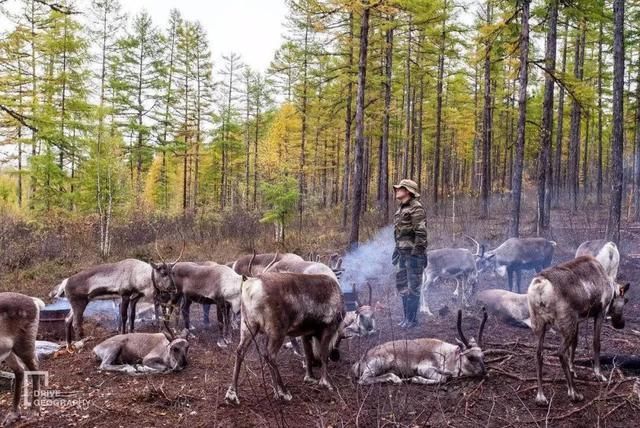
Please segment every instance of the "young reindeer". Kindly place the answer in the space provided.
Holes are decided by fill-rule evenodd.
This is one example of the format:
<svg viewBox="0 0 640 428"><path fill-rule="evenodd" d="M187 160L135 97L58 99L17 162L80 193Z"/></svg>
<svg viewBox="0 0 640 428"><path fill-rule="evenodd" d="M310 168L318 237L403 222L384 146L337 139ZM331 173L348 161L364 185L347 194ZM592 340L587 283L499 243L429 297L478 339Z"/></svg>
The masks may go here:
<svg viewBox="0 0 640 428"><path fill-rule="evenodd" d="M93 352L101 363L99 369L105 371L123 372L129 374L150 374L180 371L187 366L187 354L189 346L187 340L188 330L184 330L178 337L174 337L168 328L164 333L132 333L117 335L107 339L94 347Z"/></svg>
<svg viewBox="0 0 640 428"><path fill-rule="evenodd" d="M376 325L375 314L378 309L378 306L372 306L372 286L367 281L367 285L369 292L368 304L362 304L357 297L357 292L355 284L353 284L352 289L353 296L356 296L356 310L346 312L346 314L342 324L343 336L347 338L354 336L368 336L376 333Z"/></svg>
<svg viewBox="0 0 640 428"><path fill-rule="evenodd" d="M243 283L241 293L241 323L240 342L237 348L232 381L226 393L225 400L230 403L239 404L237 389L239 375L244 356L249 346L259 334L267 335L265 359L271 373L276 397L288 401L293 398L284 385L276 363L276 357L286 337L302 337L306 363L305 382L318 384L332 390L333 388L327 376L327 365L330 355L334 361L340 358L335 345L339 339L340 325L344 317L344 303L341 290L337 282L325 275L310 275L291 273L266 273L254 278L250 278ZM314 341L321 361L321 376L319 382L314 376L312 371L313 345Z"/></svg>
<svg viewBox="0 0 640 428"><path fill-rule="evenodd" d="M121 297L120 311L121 319L120 331L123 335L127 329L127 318L129 314L129 331L133 333L137 302L144 296L152 296L154 291L152 284L152 265L136 259L126 259L116 263L102 264L84 270L64 280L64 294L69 300L71 310L65 321L66 327L66 340L69 347L73 338L71 332L72 326L77 338L83 338L83 314L90 300L105 296ZM173 266L177 261L172 264L164 264L165 268ZM183 249L178 260L182 255Z"/></svg>
<svg viewBox="0 0 640 428"><path fill-rule="evenodd" d="M545 270L535 277L529 286L528 297L532 327L537 338L536 367L538 382L537 403L543 405L549 404L542 389L542 352L546 331L551 326L559 333L562 339L558 354L568 385L568 396L573 401L582 401L583 395L575 391L573 362L578 338L578 323L589 318L594 318L593 357L594 374L598 380L607 381L600 368L600 340L602 325L606 316L611 316L612 326L617 329L624 329L623 307L627 301L625 295L630 285L618 286L606 273L600 262L590 256L583 256Z"/></svg>
<svg viewBox="0 0 640 428"><path fill-rule="evenodd" d="M462 331L461 323L462 315L462 310L458 310L457 325L458 336L456 345L450 344L440 340L425 338L410 340L400 340L384 343L369 350L352 368L352 372L358 379L358 383L364 385L387 382L401 384L404 378L412 383L425 384L434 384L446 382L450 377L475 376L483 376L486 372L481 348L483 331L487 318L486 311L483 311L483 316L478 335L478 343L472 338L468 341Z"/></svg>
<svg viewBox="0 0 640 428"><path fill-rule="evenodd" d="M42 300L11 292L2 292L0 296L0 362L3 362L13 370L15 377L15 382L12 409L3 420L2 426L10 425L20 419L19 403L21 399L25 370L38 371L38 362L36 354L35 344L39 321L39 311L45 307ZM32 404L37 406L37 395L39 388L39 379L33 379Z"/></svg>
<svg viewBox="0 0 640 428"><path fill-rule="evenodd" d="M602 239L583 242L576 251L575 257L586 256L592 256L601 263L605 271L610 278L615 281L617 277L620 259L620 253L615 243Z"/></svg>

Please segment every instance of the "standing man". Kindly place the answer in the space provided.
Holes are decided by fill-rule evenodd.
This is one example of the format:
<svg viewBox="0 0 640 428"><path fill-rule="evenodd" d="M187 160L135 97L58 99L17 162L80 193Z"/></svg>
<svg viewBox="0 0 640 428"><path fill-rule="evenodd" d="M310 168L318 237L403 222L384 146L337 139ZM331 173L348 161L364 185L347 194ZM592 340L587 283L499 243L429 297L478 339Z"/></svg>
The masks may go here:
<svg viewBox="0 0 640 428"><path fill-rule="evenodd" d="M393 255L393 264L397 265L396 286L403 303L404 320L398 325L403 328L414 328L417 324L417 314L419 303L423 271L426 265L426 258L427 236L425 211L419 200L418 186L414 181L407 179L402 179L399 184L393 186L395 190L395 197L400 205L394 216L394 223L395 249Z"/></svg>

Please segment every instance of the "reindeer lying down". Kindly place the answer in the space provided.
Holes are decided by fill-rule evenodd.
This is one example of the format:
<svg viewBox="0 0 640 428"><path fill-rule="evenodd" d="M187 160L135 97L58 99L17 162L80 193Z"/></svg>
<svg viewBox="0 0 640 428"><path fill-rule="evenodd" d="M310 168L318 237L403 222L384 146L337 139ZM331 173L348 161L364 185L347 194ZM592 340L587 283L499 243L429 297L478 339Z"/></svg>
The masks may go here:
<svg viewBox="0 0 640 428"><path fill-rule="evenodd" d="M181 334L175 337L167 333L131 333L117 335L107 339L95 347L93 351L99 361L101 361L100 370L122 372L129 374L143 374L164 373L183 370L187 363L186 357L189 345L186 339L189 331L185 329Z"/></svg>
<svg viewBox="0 0 640 428"><path fill-rule="evenodd" d="M360 361L354 364L352 368L353 373L358 379L358 383L363 385L386 382L401 384L403 379L413 383L426 384L434 384L446 382L450 377L475 376L483 376L486 372L481 347L482 335L487 317L484 311L478 335L478 345L472 337L468 342L462 331L461 324L462 311L458 310L457 328L459 336L458 345L453 345L437 339L424 338L411 340L400 340L384 343L367 351Z"/></svg>
<svg viewBox="0 0 640 428"><path fill-rule="evenodd" d="M529 311L527 295L512 292L502 289L490 289L479 292L476 298L478 303L487 309L489 313L506 323L514 326L527 328L531 328L531 321Z"/></svg>

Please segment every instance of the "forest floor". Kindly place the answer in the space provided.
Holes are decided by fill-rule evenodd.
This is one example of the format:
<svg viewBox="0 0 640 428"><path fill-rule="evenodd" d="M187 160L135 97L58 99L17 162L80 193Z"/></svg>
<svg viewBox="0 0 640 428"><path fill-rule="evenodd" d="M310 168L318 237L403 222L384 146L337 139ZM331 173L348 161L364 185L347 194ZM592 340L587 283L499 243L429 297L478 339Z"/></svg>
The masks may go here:
<svg viewBox="0 0 640 428"><path fill-rule="evenodd" d="M269 373L254 346L246 358L239 389L240 406L225 405L224 395L230 381L238 335L234 331L234 343L226 350L215 347L218 334L216 323L207 329L200 324L200 306L194 304L192 317L197 327L190 343L188 368L179 373L156 376L132 376L99 372L91 348L115 332L88 321L84 332L94 337L80 353L61 355L41 362L41 369L49 372L48 389L60 391L78 402L44 407L39 417L25 412L19 426L219 426L223 427L274 426L336 427L341 426L392 426L405 427L428 426L519 426L637 426L640 407L636 372L605 366L609 382L596 382L590 367L578 367L577 389L586 396L581 403L572 403L567 399L565 379L553 350L558 345L558 335L551 333L547 335L544 370L545 392L550 401L549 406L539 407L534 402L536 383L533 336L529 330L510 326L490 318L484 334L484 349L488 372L487 377L455 379L441 386L426 386L414 384L359 386L350 377L350 367L370 347L389 340L423 337L435 337L451 342L455 340L455 303L451 298L451 283L433 287L434 301L441 302L430 309L438 315L433 318L422 317L418 328L406 332L395 327L400 317L400 308L391 280L375 284L374 299L387 307L378 316L379 334L365 338L356 338L342 343L342 361L330 364L330 376L336 388L335 393L302 383L304 373L300 359L284 348L278 356L280 371L294 398L289 402L278 402L273 397ZM640 345L640 315L640 293L630 292L630 301L625 310L627 322L625 330L617 331L607 325L603 330L602 354L638 355ZM591 355L592 322L581 326L576 359L588 359ZM636 259L623 256L619 277L631 281L634 289L640 276L640 265ZM463 328L468 335L476 335L480 322L480 309L471 306L465 312ZM479 289L505 287L503 280L482 274ZM640 245L640 235L632 231L622 235L629 253ZM570 259L575 245L559 245L554 262ZM0 391L0 408L4 411L10 407L11 395L6 388ZM34 284L38 279L31 279L30 287L39 289L38 295L45 296L52 284ZM156 331L155 326L141 325L141 331Z"/></svg>

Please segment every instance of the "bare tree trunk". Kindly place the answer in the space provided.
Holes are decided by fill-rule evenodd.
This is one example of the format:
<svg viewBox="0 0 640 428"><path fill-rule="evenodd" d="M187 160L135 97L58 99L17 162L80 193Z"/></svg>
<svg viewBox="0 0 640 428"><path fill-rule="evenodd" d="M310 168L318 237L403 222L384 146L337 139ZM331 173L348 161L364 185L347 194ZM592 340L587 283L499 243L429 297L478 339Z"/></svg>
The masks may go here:
<svg viewBox="0 0 640 428"><path fill-rule="evenodd" d="M367 63L369 23L370 7L365 0L362 15L359 41L360 47L358 69L357 91L356 95L355 136L354 179L354 190L352 200L352 210L351 227L349 241L349 246L353 248L357 247L359 239L359 233L360 217L362 205L362 194L364 166L363 163L363 155L365 140L364 127L365 91Z"/></svg>
<svg viewBox="0 0 640 428"><path fill-rule="evenodd" d="M389 220L389 137L390 115L392 88L392 80L393 42L394 28L390 27L386 32L385 39L385 50L384 73L385 77L384 84L384 103L383 126L381 149L380 172L380 193L379 208L383 214L383 222L386 224ZM394 21L390 18L389 25Z"/></svg>
<svg viewBox="0 0 640 428"><path fill-rule="evenodd" d="M558 116L556 138L555 156L553 169L554 173L554 200L558 203L560 194L560 190L562 183L562 174L561 170L562 164L563 133L564 119L564 102L565 90L563 86L560 86L559 92L558 109ZM564 38L562 60L562 75L564 75L566 71L566 66L568 38L568 18L565 18Z"/></svg>
<svg viewBox="0 0 640 428"><path fill-rule="evenodd" d="M402 154L402 175L404 178L408 178L409 170L409 158L411 135L411 68L412 46L412 31L413 31L411 14L409 17L407 46L407 55L405 69L405 98L406 103L405 118L405 136Z"/></svg>
<svg viewBox="0 0 640 428"><path fill-rule="evenodd" d="M537 230L538 236L543 231L548 229L549 223L548 224L549 215L546 211L547 206L546 201L548 192L549 176L549 156L551 148L551 142L553 123L554 87L554 82L552 74L555 73L556 59L557 26L558 14L558 0L550 0L550 5L545 57L545 67L547 71L545 77L542 121L540 133L541 133L540 149L538 161L538 197Z"/></svg>
<svg viewBox="0 0 640 428"><path fill-rule="evenodd" d="M349 17L348 62L348 69L347 74L348 78L345 117L345 136L344 159L344 169L343 178L342 199L343 203L342 224L345 228L347 224L347 220L349 203L349 191L351 175L350 155L351 147L352 110L353 84L351 74L353 68L354 56L354 51L353 47L354 41L354 24L353 13L350 13Z"/></svg>
<svg viewBox="0 0 640 428"><path fill-rule="evenodd" d="M305 28L302 78L303 80L302 84L303 90L302 97L301 122L301 135L300 158L300 164L298 173L299 185L298 214L298 230L300 234L302 231L304 204L306 189L305 179L306 157L306 144L307 122L308 87L308 43L310 22L308 15Z"/></svg>
<svg viewBox="0 0 640 428"><path fill-rule="evenodd" d="M635 151L634 156L634 203L635 207L634 216L634 221L640 221L640 55L638 61L638 68L636 80L636 95L635 93L636 100L635 123L634 146Z"/></svg>
<svg viewBox="0 0 640 428"><path fill-rule="evenodd" d="M513 181L512 188L512 203L511 214L510 237L518 237L519 232L522 180L523 170L525 138L526 124L526 116L527 112L526 108L527 96L528 72L529 32L529 12L530 0L522 0L522 17L520 41L519 91L519 114L515 153Z"/></svg>
<svg viewBox="0 0 640 428"><path fill-rule="evenodd" d="M446 41L446 26L447 0L445 0L443 6L445 16L442 21L439 44L438 67L436 89L436 124L434 148L433 184L433 202L436 213L438 208L438 200L440 169L440 156L442 140L442 115L443 95L444 73L444 68Z"/></svg>
<svg viewBox="0 0 640 428"><path fill-rule="evenodd" d="M481 203L481 218L487 218L489 215L489 202L491 187L491 179L490 175L491 169L490 164L490 160L492 133L492 104L491 81L491 42L488 37L485 43L484 72L484 96L483 119L483 143L482 162ZM487 22L489 26L492 22L492 7L491 0L487 0L486 8Z"/></svg>
<svg viewBox="0 0 640 428"><path fill-rule="evenodd" d="M568 170L569 193L571 204L571 209L574 213L577 209L577 205L579 170L579 161L582 111L580 103L574 98L572 104L570 139ZM580 25L581 29L580 34L576 36L576 40L574 66L574 74L577 81L582 81L583 65L583 47L586 31L586 25L584 21Z"/></svg>
<svg viewBox="0 0 640 428"><path fill-rule="evenodd" d="M603 134L602 130L603 124L603 108L602 104L603 94L603 84L602 80L603 70L603 23L601 20L599 26L598 51L598 77L597 81L598 103L597 110L598 108L598 144L597 167L597 204L602 206L603 174Z"/></svg>
<svg viewBox="0 0 640 428"><path fill-rule="evenodd" d="M612 191L610 205L610 212L606 236L610 240L618 244L620 236L620 226L623 190L623 161L624 131L623 127L624 113L623 109L624 83L624 30L625 0L613 0L614 31L613 50L614 62L613 85L613 98L612 102L613 122L611 164Z"/></svg>

